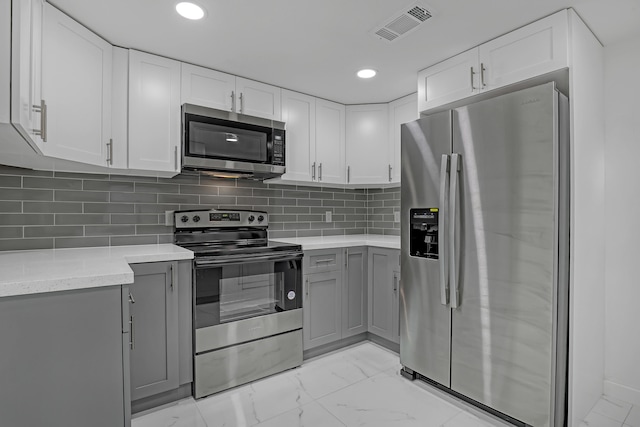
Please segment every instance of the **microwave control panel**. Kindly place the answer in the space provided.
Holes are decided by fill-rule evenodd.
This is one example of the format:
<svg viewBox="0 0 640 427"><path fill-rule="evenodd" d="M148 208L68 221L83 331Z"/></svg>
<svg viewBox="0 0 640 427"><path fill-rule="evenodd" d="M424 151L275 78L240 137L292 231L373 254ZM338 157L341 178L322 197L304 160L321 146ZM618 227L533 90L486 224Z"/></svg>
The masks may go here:
<svg viewBox="0 0 640 427"><path fill-rule="evenodd" d="M274 129L273 135L272 150L272 164L277 165L285 165L285 148L284 131Z"/></svg>

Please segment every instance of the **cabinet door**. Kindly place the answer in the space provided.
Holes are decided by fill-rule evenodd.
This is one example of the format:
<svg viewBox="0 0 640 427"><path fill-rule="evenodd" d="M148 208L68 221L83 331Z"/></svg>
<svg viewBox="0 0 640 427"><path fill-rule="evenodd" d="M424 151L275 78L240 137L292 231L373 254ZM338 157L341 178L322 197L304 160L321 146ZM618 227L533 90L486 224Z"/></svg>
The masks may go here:
<svg viewBox="0 0 640 427"><path fill-rule="evenodd" d="M342 271L329 272L307 275L305 282L305 299L303 305L304 320L303 325L303 340L304 350L333 342L341 339L342 322L341 318L342 280Z"/></svg>
<svg viewBox="0 0 640 427"><path fill-rule="evenodd" d="M437 64L418 73L418 111L422 112L478 93L479 72L478 49L474 48Z"/></svg>
<svg viewBox="0 0 640 427"><path fill-rule="evenodd" d="M130 287L132 302L130 306L131 326L130 331L132 344L130 353L131 397L133 401L177 388L179 384L178 337L178 295L173 285L173 268L171 263L150 263L148 264L133 264L134 282Z"/></svg>
<svg viewBox="0 0 640 427"><path fill-rule="evenodd" d="M222 110L233 111L234 103L236 77L232 75L205 68L183 63L182 64L181 104L188 103Z"/></svg>
<svg viewBox="0 0 640 427"><path fill-rule="evenodd" d="M360 105L346 106L346 138L349 142L346 147L347 184L377 184L388 183L388 167L389 163L388 152L389 135L388 128L388 104L370 104L366 105Z"/></svg>
<svg viewBox="0 0 640 427"><path fill-rule="evenodd" d="M480 62L484 68L483 75L484 79L481 84L483 90L488 90L507 85L563 68L568 66L567 11L562 11L535 22L484 44L479 47L479 54Z"/></svg>
<svg viewBox="0 0 640 427"><path fill-rule="evenodd" d="M389 124L390 128L389 137L389 158L390 162L389 173L389 182L396 183L400 183L401 169L401 125L411 121L417 120L419 117L417 102L417 94L415 93L394 101L389 104Z"/></svg>
<svg viewBox="0 0 640 427"><path fill-rule="evenodd" d="M46 141L42 146L43 155L102 166L106 166L106 152L111 132L111 94L112 46L107 42L49 4L45 4L43 37L42 96L46 103L45 123Z"/></svg>
<svg viewBox="0 0 640 427"><path fill-rule="evenodd" d="M129 168L133 169L175 172L180 171L180 158L179 154L181 122L180 105L180 62L137 51L130 49L129 64Z"/></svg>
<svg viewBox="0 0 640 427"><path fill-rule="evenodd" d="M238 77L236 79L236 111L243 114L265 118L278 121L281 121L281 88Z"/></svg>
<svg viewBox="0 0 640 427"><path fill-rule="evenodd" d="M316 160L318 169L317 174L317 180L324 183L343 184L346 182L345 157L345 114L346 110L344 105L320 99L316 99Z"/></svg>
<svg viewBox="0 0 640 427"><path fill-rule="evenodd" d="M30 144L40 150L42 149L42 140L41 133L43 116L40 111L42 99L41 94L42 40L42 23L44 3L40 0L14 0L8 9L11 11L10 24L7 28L11 28L12 59L11 64L11 121Z"/></svg>
<svg viewBox="0 0 640 427"><path fill-rule="evenodd" d="M107 151L107 166L125 170L128 166L128 95L129 65L129 50L118 47L113 47L112 70L112 91L111 114L111 137L110 144Z"/></svg>
<svg viewBox="0 0 640 427"><path fill-rule="evenodd" d="M370 248L368 259L370 289L369 300L369 332L377 335L390 341L394 341L394 300L392 259L393 259L392 251L374 248Z"/></svg>
<svg viewBox="0 0 640 427"><path fill-rule="evenodd" d="M344 250L346 263L345 282L343 285L342 306L342 338L344 338L362 333L368 331L368 319L367 315L368 301L368 283L366 279L367 253L366 248L349 248Z"/></svg>
<svg viewBox="0 0 640 427"><path fill-rule="evenodd" d="M316 101L314 97L282 89L282 118L286 125L286 137L285 156L286 172L281 178L282 180L301 181L311 182L314 178L314 166L316 154Z"/></svg>

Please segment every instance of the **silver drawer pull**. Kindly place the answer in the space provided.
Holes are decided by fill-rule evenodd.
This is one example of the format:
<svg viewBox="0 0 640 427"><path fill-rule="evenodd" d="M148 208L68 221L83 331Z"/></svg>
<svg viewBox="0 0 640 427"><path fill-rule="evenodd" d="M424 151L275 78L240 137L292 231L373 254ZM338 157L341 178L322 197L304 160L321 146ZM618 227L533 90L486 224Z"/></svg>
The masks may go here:
<svg viewBox="0 0 640 427"><path fill-rule="evenodd" d="M334 259L320 259L315 261L317 263L327 263L334 262Z"/></svg>

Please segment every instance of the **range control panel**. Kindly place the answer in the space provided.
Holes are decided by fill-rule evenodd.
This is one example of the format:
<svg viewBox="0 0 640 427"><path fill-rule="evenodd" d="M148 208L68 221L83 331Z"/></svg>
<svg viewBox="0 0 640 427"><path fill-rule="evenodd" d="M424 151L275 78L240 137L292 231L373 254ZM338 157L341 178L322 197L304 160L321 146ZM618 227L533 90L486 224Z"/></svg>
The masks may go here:
<svg viewBox="0 0 640 427"><path fill-rule="evenodd" d="M175 229L186 229L216 227L256 227L267 228L268 224L268 213L260 211L249 211L239 210L235 211L217 210L194 210L190 211L178 211L174 212L175 218Z"/></svg>
<svg viewBox="0 0 640 427"><path fill-rule="evenodd" d="M439 259L438 230L439 208L425 208L423 209L410 209L410 255L416 257L420 257L432 259Z"/></svg>

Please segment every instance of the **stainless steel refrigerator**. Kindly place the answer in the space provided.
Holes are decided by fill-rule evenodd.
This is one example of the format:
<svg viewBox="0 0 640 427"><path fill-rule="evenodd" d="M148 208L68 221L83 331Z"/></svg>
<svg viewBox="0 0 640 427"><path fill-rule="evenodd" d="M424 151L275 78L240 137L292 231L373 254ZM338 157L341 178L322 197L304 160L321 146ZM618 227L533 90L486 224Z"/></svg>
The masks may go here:
<svg viewBox="0 0 640 427"><path fill-rule="evenodd" d="M568 338L568 246L569 222L568 99L556 90L553 82L429 115L402 126L401 243L401 325L400 358L405 377L422 379L510 421L535 426L560 426L566 424L566 389Z"/></svg>

